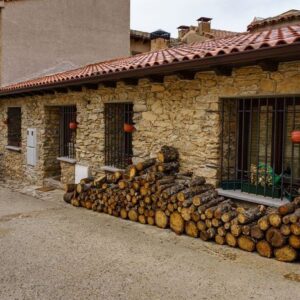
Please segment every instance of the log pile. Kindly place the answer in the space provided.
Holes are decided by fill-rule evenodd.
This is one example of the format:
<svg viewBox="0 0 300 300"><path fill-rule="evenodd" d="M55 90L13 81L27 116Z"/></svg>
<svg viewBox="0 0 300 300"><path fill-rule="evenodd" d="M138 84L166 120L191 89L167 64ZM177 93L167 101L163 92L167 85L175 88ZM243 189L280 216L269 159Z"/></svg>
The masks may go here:
<svg viewBox="0 0 300 300"><path fill-rule="evenodd" d="M219 196L213 185L207 183L204 177L196 176L191 172L179 173L179 153L174 147L163 146L156 159L149 159L143 162L128 167L124 173L118 172L98 178L88 178L83 180L78 184L68 184L65 188L64 200L76 207L82 207L144 224L155 225L160 228L169 228L177 234L183 234L206 241L214 241L220 245L227 245L251 252L257 251L261 255L268 258L273 257L280 261L294 262L299 256L300 244L300 198L296 198L293 202L284 205L276 209L268 208L262 205L247 209L236 205L232 200Z"/></svg>

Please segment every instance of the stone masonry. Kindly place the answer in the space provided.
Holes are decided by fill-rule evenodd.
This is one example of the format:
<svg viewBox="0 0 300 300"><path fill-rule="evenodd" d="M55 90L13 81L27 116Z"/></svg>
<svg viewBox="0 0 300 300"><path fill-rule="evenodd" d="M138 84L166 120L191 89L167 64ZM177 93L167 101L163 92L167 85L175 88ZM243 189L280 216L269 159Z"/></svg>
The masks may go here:
<svg viewBox="0 0 300 300"><path fill-rule="evenodd" d="M80 92L59 93L41 96L32 96L0 100L0 120L5 120L8 106L22 106L22 143L21 152L15 152L5 149L7 141L7 126L1 121L0 153L4 153L5 176L21 179L41 184L46 174L47 162L50 158L47 148L48 143L51 138L48 134L46 119L47 110L48 106L69 105L77 105L77 120L76 159L78 163L90 166L93 175L100 173L100 169L104 164L104 103L111 102L132 102L134 106L134 118L136 130L133 135L134 163L150 156L154 157L159 148L164 144L173 145L179 149L181 156L181 163L183 171L189 169L208 178L209 182L216 183L220 164L220 136L221 132L220 111L220 98L225 97L291 94L300 94L300 61L295 62L281 63L277 72L266 72L257 66L234 69L232 76L218 76L212 72L197 73L194 80L181 80L175 76L165 77L164 83L153 83L147 79L140 79L138 86L130 86L118 81L117 88L110 88L99 86L99 90L84 90ZM29 127L37 128L38 132L39 157L37 167L26 166L26 129ZM62 170L64 181L68 181L65 174L73 180L72 175L67 171Z"/></svg>

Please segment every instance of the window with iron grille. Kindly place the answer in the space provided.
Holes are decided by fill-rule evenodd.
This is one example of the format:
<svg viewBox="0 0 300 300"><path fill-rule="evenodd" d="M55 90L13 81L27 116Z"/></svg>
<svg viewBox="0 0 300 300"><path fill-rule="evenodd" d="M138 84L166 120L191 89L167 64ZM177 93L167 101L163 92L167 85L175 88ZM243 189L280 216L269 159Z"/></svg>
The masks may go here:
<svg viewBox="0 0 300 300"><path fill-rule="evenodd" d="M8 144L9 146L20 147L21 145L21 108L19 107L9 107L7 112L7 116L8 136Z"/></svg>
<svg viewBox="0 0 300 300"><path fill-rule="evenodd" d="M60 107L60 126L59 130L60 134L59 133L60 141L60 155L61 157L65 157L73 159L75 159L75 153L76 131L76 106L62 106L64 107Z"/></svg>
<svg viewBox="0 0 300 300"><path fill-rule="evenodd" d="M133 126L133 103L105 103L105 109L104 113L105 117L105 165L123 169L132 163L132 157L133 153L132 148L132 133L130 130L126 130L130 132L125 132L124 124L128 127Z"/></svg>
<svg viewBox="0 0 300 300"><path fill-rule="evenodd" d="M300 144L292 141L291 134L293 132L300 131L300 96L291 96L289 97L272 97L229 99L222 99L222 111L221 180L222 187L226 189L237 189L246 192L276 198L281 198L286 197L290 199L300 193Z"/></svg>

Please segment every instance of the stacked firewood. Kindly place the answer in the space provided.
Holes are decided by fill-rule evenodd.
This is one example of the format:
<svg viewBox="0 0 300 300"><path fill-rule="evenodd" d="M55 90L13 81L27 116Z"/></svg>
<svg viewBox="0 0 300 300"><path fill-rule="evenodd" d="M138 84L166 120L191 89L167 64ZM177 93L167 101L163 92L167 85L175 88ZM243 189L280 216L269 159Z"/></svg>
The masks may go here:
<svg viewBox="0 0 300 300"><path fill-rule="evenodd" d="M300 246L300 199L296 198L294 202L284 205L277 210L260 206L247 209L237 205L229 199L219 196L213 185L207 183L204 177L196 176L191 172L179 173L179 153L174 147L163 146L156 159L149 159L138 164L129 166L125 172L116 172L111 175L106 175L99 178L89 178L82 180L78 185L70 184L66 185L64 199L67 202L77 207L82 207L144 224L155 225L161 228L169 228L178 234L186 234L195 238L199 237L205 241L214 241L218 244L237 247L250 252L256 251L262 256L275 258L282 261L293 261L297 259Z"/></svg>

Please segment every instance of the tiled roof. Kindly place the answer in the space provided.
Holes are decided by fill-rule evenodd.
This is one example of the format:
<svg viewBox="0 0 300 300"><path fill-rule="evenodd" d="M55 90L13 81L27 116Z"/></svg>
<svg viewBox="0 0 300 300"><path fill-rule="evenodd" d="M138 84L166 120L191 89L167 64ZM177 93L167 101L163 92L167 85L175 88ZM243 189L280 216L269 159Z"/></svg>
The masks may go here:
<svg viewBox="0 0 300 300"><path fill-rule="evenodd" d="M247 52L264 48L276 48L283 45L290 45L300 41L300 24L297 25L284 27L260 32L242 34L227 38L211 40L203 42L197 42L192 44L180 46L154 52L149 52L126 58L121 58L109 61L102 62L89 65L73 70L11 85L0 89L0 94L4 94L11 91L15 91L25 89L55 85L62 83L67 83L76 80L96 78L100 80L111 74L118 73L122 78L122 72L127 72L133 70L137 70L150 69L154 67L169 65L184 61L187 62L198 61L200 64L202 59L209 57L219 59L227 55L239 53L246 54Z"/></svg>
<svg viewBox="0 0 300 300"><path fill-rule="evenodd" d="M279 15L273 17L265 18L261 18L255 17L253 21L248 25L247 29L248 31L252 31L256 29L263 28L270 25L281 24L279 23L296 20L300 20L300 10L297 10L293 9L295 10L290 10Z"/></svg>

